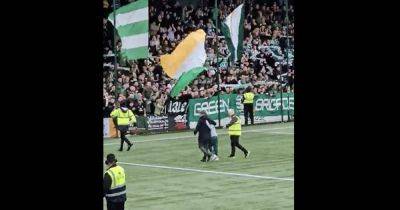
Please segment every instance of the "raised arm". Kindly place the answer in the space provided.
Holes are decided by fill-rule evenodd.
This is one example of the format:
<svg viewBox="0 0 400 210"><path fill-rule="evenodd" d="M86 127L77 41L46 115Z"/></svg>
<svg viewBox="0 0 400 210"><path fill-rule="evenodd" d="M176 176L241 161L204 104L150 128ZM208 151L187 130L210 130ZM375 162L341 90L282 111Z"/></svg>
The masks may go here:
<svg viewBox="0 0 400 210"><path fill-rule="evenodd" d="M230 123L229 123L225 126L228 128L236 122L237 122L237 118L235 117L231 117L231 119Z"/></svg>

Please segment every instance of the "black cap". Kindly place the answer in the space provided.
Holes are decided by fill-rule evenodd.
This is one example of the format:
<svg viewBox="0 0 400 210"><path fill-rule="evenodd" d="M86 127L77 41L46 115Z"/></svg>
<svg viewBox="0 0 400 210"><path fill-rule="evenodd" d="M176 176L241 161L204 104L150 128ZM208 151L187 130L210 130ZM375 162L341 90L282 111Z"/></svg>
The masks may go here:
<svg viewBox="0 0 400 210"><path fill-rule="evenodd" d="M113 162L117 162L117 159L116 159L114 154L111 153L107 155L105 163L108 164Z"/></svg>
<svg viewBox="0 0 400 210"><path fill-rule="evenodd" d="M120 107L125 107L126 109L127 105L127 101L125 100L120 102Z"/></svg>

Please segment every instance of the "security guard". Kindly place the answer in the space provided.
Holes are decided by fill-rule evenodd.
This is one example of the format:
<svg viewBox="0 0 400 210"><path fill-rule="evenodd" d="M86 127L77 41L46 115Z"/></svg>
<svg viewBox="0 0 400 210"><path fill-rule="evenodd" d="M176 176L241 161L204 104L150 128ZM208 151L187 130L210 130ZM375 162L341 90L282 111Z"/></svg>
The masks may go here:
<svg viewBox="0 0 400 210"><path fill-rule="evenodd" d="M105 164L107 165L107 170L105 173L103 182L104 186L104 196L106 197L107 205L107 210L124 210L124 205L126 201L126 195L125 174L124 169L120 166L116 164L117 160L114 154L108 154L106 158Z"/></svg>
<svg viewBox="0 0 400 210"><path fill-rule="evenodd" d="M243 95L242 102L244 106L244 113L245 121L245 125L248 125L248 116L250 115L251 124L254 125L253 105L253 103L255 94L252 91L252 87L250 86L249 85L246 89L245 93Z"/></svg>
<svg viewBox="0 0 400 210"><path fill-rule="evenodd" d="M129 126L136 122L136 118L132 112L132 111L127 108L125 104L126 103L121 103L121 104L120 108L113 110L110 115L114 120L117 124L121 137L121 142L119 151L123 151L123 144L125 141L128 145L128 147L127 151L129 151L132 145L133 145L126 136L129 130Z"/></svg>
<svg viewBox="0 0 400 210"><path fill-rule="evenodd" d="M230 137L231 143L231 153L229 157L232 158L236 157L235 156L235 147L237 147L244 152L245 158L249 157L250 151L246 150L239 142L239 138L241 134L241 122L240 117L236 116L233 109L229 109L228 111L228 115L232 118L231 119L230 123L225 126L228 128L228 133Z"/></svg>

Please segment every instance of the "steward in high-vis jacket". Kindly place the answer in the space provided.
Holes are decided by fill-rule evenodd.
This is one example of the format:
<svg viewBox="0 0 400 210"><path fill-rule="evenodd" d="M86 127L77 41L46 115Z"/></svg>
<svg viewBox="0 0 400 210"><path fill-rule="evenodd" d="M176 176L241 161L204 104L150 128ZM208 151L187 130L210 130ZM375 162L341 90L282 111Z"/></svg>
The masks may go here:
<svg viewBox="0 0 400 210"><path fill-rule="evenodd" d="M126 201L126 187L125 174L124 169L120 166L116 164L117 160L114 154L108 154L105 163L107 165L107 169L105 173L103 182L104 186L104 196L106 197L107 205L107 210L124 210L124 205Z"/></svg>
<svg viewBox="0 0 400 210"><path fill-rule="evenodd" d="M128 149L127 150L128 152L133 145L126 136L129 130L129 126L135 123L136 123L136 118L132 111L127 108L125 104L121 104L121 107L116 109L112 111L110 115L114 120L117 124L119 132L120 130L121 142L119 151L123 151L123 144L125 141L128 145Z"/></svg>
<svg viewBox="0 0 400 210"><path fill-rule="evenodd" d="M241 134L241 122L240 117L236 116L233 109L229 109L228 111L228 115L232 118L231 119L230 123L225 126L228 128L228 135L230 136L231 144L231 153L229 157L232 158L236 157L235 156L235 147L237 147L244 152L245 158L249 157L250 151L247 151L239 142L239 138Z"/></svg>
<svg viewBox="0 0 400 210"><path fill-rule="evenodd" d="M248 117L250 117L251 123L253 126L254 124L254 113L253 108L254 98L255 94L252 91L252 87L250 86L249 85L246 89L245 94L244 92L242 100L244 111L245 125L248 125Z"/></svg>

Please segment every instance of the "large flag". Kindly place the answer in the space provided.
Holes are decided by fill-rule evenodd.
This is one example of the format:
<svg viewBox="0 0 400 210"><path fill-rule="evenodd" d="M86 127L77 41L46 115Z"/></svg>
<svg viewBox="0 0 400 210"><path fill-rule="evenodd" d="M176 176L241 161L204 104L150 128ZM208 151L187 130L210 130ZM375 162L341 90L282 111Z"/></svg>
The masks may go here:
<svg viewBox="0 0 400 210"><path fill-rule="evenodd" d="M148 21L149 20L148 13L148 0L139 0L119 8L115 11L109 15L108 19L114 25L114 12L116 16L116 24L114 27L116 28L121 39L122 45L121 52L123 57L130 59L146 58L149 56L148 47L148 40L149 35L148 30L149 26Z"/></svg>
<svg viewBox="0 0 400 210"><path fill-rule="evenodd" d="M161 56L160 61L161 65L168 76L174 79L178 79L177 83L174 86L170 94L172 97L176 97L179 93L182 90L202 72L206 69L203 66L206 60L205 41L206 33L201 29L191 33L183 40L181 42L171 54Z"/></svg>
<svg viewBox="0 0 400 210"><path fill-rule="evenodd" d="M221 29L227 41L228 46L229 50L231 53L231 58L233 62L240 60L243 52L244 27L244 9L243 4L241 4L230 14L229 14L221 25Z"/></svg>

